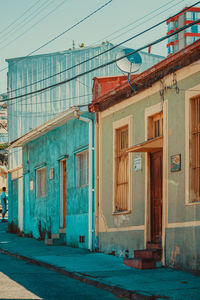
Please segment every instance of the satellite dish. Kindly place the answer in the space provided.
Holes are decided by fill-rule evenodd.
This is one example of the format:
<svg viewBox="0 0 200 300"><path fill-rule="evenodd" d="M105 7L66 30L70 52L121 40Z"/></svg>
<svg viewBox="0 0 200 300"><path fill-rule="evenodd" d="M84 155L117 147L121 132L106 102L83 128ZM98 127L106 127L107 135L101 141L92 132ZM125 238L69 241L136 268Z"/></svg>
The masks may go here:
<svg viewBox="0 0 200 300"><path fill-rule="evenodd" d="M129 48L125 48L127 49L124 49L119 52L118 53L116 57L116 61L118 68L122 71L126 73L128 73L128 81L131 88L136 92L136 87L131 85L130 80L130 74L137 72L140 68L142 64L142 59L139 53L137 52L134 53L134 50ZM119 60L120 57L124 57L123 58ZM130 54L131 53L133 54Z"/></svg>

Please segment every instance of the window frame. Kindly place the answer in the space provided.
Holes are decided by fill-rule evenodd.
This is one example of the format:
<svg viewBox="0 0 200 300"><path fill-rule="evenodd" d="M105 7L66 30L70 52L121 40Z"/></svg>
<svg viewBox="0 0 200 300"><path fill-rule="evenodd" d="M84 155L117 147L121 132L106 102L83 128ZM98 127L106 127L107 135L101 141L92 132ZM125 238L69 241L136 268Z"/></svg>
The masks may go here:
<svg viewBox="0 0 200 300"><path fill-rule="evenodd" d="M185 93L185 206L193 206L200 205L200 201L192 201L191 198L191 193L190 186L191 188L190 181L190 162L191 164L190 155L191 149L190 145L191 139L190 131L191 115L191 111L190 100L193 98L200 97L200 93L196 91L200 90L200 84L199 84L195 86L194 86L190 89L188 89Z"/></svg>
<svg viewBox="0 0 200 300"><path fill-rule="evenodd" d="M76 184L76 188L78 189L79 188L85 187L89 185L89 150L87 149L82 151L81 151L75 154L75 167L76 173L75 171L76 177L75 175L76 182L75 180ZM79 157L83 155L87 154L85 155L87 155L87 166L86 171L87 169L86 179L86 183L82 184L81 185L81 180L80 180L79 181L79 185L78 183L78 177L81 173L80 174L80 170L79 168L79 172L78 174L77 169L78 157ZM80 179L80 176L79 178Z"/></svg>
<svg viewBox="0 0 200 300"><path fill-rule="evenodd" d="M42 166L42 167L36 169L36 197L37 199L45 197L47 194L47 175L46 166ZM42 177L41 176L40 174L40 178L38 178L39 174L40 173L42 172L40 171L45 171L45 179L44 177L45 187L44 185L45 189L44 192L41 192L42 181L40 180L38 180ZM40 191L38 188L38 182L40 185Z"/></svg>
<svg viewBox="0 0 200 300"><path fill-rule="evenodd" d="M132 157L131 153L128 153L128 187L127 204L127 208L126 210L118 211L116 209L116 136L117 130L126 126L128 126L128 148L132 146L132 117L131 115L129 116L124 118L117 121L113 122L113 169L113 201L112 214L116 215L117 214L124 214L131 213L132 207Z"/></svg>
<svg viewBox="0 0 200 300"><path fill-rule="evenodd" d="M200 115L199 117L200 111L200 95L197 95L197 96L190 98L190 120L189 127L190 125L189 134L189 142L190 146L189 153L189 161L190 166L189 175L189 185L190 193L189 202L192 203L200 203L200 170L199 173L198 170L200 166ZM195 173L197 172L198 172L197 179ZM194 197L192 196L195 195Z"/></svg>

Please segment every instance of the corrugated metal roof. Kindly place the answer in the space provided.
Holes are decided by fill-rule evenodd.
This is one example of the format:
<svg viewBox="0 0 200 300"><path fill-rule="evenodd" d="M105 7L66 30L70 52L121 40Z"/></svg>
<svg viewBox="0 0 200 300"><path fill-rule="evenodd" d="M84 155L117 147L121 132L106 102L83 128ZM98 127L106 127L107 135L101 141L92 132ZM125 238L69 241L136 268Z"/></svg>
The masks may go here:
<svg viewBox="0 0 200 300"><path fill-rule="evenodd" d="M62 71L103 52L113 47L112 43L91 47L46 54L37 55L23 58L17 58L8 60L9 65L8 80L8 90L13 92L9 92L9 97L15 97L56 83L73 76L87 71L92 68L103 64L114 59L121 48L116 48L87 62L65 72ZM122 75L121 71L117 68L116 64L112 64L96 71L83 76L79 79L70 82L63 85L39 94L25 97L9 102L8 108L9 128L9 142L16 139L43 123L52 118L56 115L75 105L86 105L92 102L92 91L93 77L98 77L112 75ZM161 58L147 53L142 53L144 63L141 69L146 69L150 66L161 60ZM52 78L51 75L61 72L63 72ZM43 81L45 77L51 77L47 80ZM30 84L37 82L34 86Z"/></svg>

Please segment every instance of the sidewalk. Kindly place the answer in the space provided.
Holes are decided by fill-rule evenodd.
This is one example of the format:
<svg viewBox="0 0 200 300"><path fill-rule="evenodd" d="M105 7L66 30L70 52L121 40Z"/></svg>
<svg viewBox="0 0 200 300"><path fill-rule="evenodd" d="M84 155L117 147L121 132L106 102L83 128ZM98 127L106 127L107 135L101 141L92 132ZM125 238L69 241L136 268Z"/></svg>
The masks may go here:
<svg viewBox="0 0 200 300"><path fill-rule="evenodd" d="M84 249L73 248L65 246L46 246L43 241L39 241L32 238L28 238L20 237L15 234L6 233L7 227L7 223L0 223L0 252L20 258L52 269L63 274L85 282L106 290L112 291L117 296L125 299L166 299L195 300L200 299L200 277L185 272L164 268L160 268L149 270L141 270L130 268L124 265L122 258L117 257L101 253L91 253Z"/></svg>

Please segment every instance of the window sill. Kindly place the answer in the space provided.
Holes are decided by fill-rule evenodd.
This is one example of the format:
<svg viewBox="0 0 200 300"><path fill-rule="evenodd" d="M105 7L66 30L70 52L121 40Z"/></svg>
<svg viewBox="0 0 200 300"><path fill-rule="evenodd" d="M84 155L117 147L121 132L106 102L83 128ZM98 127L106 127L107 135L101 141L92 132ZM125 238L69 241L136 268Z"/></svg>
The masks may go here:
<svg viewBox="0 0 200 300"><path fill-rule="evenodd" d="M86 187L88 187L88 184L84 184L86 185L76 186L76 189L80 189Z"/></svg>
<svg viewBox="0 0 200 300"><path fill-rule="evenodd" d="M125 210L127 211L113 212L112 215L119 215L130 214L131 212L131 210Z"/></svg>
<svg viewBox="0 0 200 300"><path fill-rule="evenodd" d="M200 201L195 201L197 202L193 201L195 202L190 202L185 204L185 206L189 206L200 205Z"/></svg>

